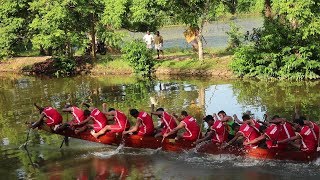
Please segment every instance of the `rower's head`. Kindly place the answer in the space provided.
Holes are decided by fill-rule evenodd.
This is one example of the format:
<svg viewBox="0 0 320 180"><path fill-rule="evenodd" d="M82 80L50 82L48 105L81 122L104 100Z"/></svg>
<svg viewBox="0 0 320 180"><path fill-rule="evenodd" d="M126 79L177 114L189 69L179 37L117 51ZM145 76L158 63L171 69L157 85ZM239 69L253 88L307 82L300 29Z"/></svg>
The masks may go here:
<svg viewBox="0 0 320 180"><path fill-rule="evenodd" d="M130 110L130 115L136 118L139 116L139 111L136 109L130 109L129 112Z"/></svg>
<svg viewBox="0 0 320 180"><path fill-rule="evenodd" d="M115 109L113 108L109 108L108 111L109 112L115 111Z"/></svg>
<svg viewBox="0 0 320 180"><path fill-rule="evenodd" d="M164 112L164 108L161 107L157 109L156 112ZM162 118L162 115L158 115L159 118Z"/></svg>
<svg viewBox="0 0 320 180"><path fill-rule="evenodd" d="M294 130L295 128L297 132L298 130L298 133L305 124L304 120L305 118L304 117L300 117L300 118L294 120Z"/></svg>
<svg viewBox="0 0 320 180"><path fill-rule="evenodd" d="M211 127L214 123L214 119L212 115L208 115L204 117L203 120Z"/></svg>
<svg viewBox="0 0 320 180"><path fill-rule="evenodd" d="M242 117L242 119L244 123L248 123L249 122L251 118L250 115L246 114L245 113Z"/></svg>
<svg viewBox="0 0 320 180"><path fill-rule="evenodd" d="M219 115L220 119L223 119L226 115L225 111L222 110L218 112L218 117Z"/></svg>
<svg viewBox="0 0 320 180"><path fill-rule="evenodd" d="M181 120L188 116L188 115L187 111L181 111Z"/></svg>
<svg viewBox="0 0 320 180"><path fill-rule="evenodd" d="M95 108L94 107L89 105L90 104L84 103L81 104L88 108L89 111L91 111Z"/></svg>
<svg viewBox="0 0 320 180"><path fill-rule="evenodd" d="M85 117L89 117L91 114L91 112L87 109L84 110L84 115Z"/></svg>

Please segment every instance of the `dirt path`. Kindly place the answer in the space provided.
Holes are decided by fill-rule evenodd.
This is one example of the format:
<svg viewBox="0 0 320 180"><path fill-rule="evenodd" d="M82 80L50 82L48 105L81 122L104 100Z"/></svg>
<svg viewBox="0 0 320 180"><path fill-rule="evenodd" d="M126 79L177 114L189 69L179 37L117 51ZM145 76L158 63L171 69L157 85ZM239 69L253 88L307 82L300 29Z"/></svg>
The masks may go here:
<svg viewBox="0 0 320 180"><path fill-rule="evenodd" d="M32 65L35 63L42 62L51 57L52 56L39 56L35 57L16 57L12 58L2 61L0 61L0 72L6 72L17 73L21 72L21 71L23 67Z"/></svg>

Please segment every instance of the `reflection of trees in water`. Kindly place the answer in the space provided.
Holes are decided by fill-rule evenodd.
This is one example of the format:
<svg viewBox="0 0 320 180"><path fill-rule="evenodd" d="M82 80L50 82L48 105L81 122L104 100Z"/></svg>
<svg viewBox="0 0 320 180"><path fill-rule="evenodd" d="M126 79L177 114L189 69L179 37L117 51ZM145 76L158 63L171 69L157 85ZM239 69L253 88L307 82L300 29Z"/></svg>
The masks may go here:
<svg viewBox="0 0 320 180"><path fill-rule="evenodd" d="M311 119L318 120L320 114L319 107L320 94L319 91L320 86L320 82L316 81L313 82L309 81L299 82L277 81L270 82L264 81L251 81L237 81L233 83L233 90L237 97L239 102L245 105L253 105L263 107L265 106L270 115L278 114L291 119L296 109L302 108L301 109L302 114L310 117Z"/></svg>

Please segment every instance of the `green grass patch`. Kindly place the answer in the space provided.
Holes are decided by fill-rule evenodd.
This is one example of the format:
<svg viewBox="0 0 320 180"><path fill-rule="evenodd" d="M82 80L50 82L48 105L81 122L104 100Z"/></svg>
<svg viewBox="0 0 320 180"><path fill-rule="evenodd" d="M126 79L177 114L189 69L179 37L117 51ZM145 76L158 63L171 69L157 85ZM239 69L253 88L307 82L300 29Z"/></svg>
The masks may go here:
<svg viewBox="0 0 320 180"><path fill-rule="evenodd" d="M179 69L183 70L188 69L210 69L214 68L217 63L217 61L210 59L206 59L202 62L196 59L186 59L181 61L177 60L171 60L161 61L157 63L156 67L167 68Z"/></svg>

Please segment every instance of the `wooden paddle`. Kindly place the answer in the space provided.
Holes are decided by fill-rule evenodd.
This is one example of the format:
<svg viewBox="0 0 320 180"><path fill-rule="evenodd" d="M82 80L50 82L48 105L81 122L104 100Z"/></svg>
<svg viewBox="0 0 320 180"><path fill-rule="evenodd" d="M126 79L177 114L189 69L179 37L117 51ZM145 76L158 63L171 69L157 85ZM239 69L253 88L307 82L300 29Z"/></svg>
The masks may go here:
<svg viewBox="0 0 320 180"><path fill-rule="evenodd" d="M26 150L27 148L28 141L29 139L29 135L32 128L31 126L28 131L26 140L23 146Z"/></svg>
<svg viewBox="0 0 320 180"><path fill-rule="evenodd" d="M64 138L60 146L60 150L65 142L66 146L68 146L69 145L68 140L68 136L64 136ZM69 120L68 116L69 112L67 112L67 123Z"/></svg>

